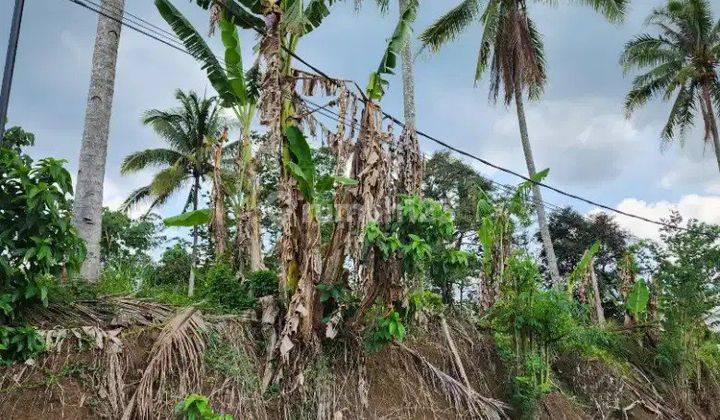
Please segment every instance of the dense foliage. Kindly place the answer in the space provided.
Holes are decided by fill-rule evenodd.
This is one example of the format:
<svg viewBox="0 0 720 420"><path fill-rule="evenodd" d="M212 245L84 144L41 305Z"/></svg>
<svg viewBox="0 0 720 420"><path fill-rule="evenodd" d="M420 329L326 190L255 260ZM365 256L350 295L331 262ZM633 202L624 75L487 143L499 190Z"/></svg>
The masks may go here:
<svg viewBox="0 0 720 420"><path fill-rule="evenodd" d="M23 148L33 144L34 135L15 127L7 132L0 145L0 324L11 325L19 322L20 311L42 304L47 305L49 287L61 278L78 269L84 255L84 247L71 222L71 178L62 161L48 158L35 162L23 152ZM24 327L2 327L0 345L0 361L15 360L31 357L42 348L31 329Z"/></svg>

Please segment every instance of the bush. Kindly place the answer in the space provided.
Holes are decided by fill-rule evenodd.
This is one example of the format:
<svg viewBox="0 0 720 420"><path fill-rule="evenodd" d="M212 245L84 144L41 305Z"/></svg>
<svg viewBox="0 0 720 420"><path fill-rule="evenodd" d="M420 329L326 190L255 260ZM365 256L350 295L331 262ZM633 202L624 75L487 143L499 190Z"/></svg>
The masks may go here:
<svg viewBox="0 0 720 420"><path fill-rule="evenodd" d="M156 270L151 261L142 257L118 258L106 264L95 287L96 292L101 295L108 295L129 294L137 291L144 285L152 281L153 275Z"/></svg>
<svg viewBox="0 0 720 420"><path fill-rule="evenodd" d="M9 365L15 362L24 362L35 357L46 350L45 344L42 338L34 328L28 326L20 327L12 327L2 326L0 329L0 364Z"/></svg>
<svg viewBox="0 0 720 420"><path fill-rule="evenodd" d="M376 305L371 308L367 315L367 328L364 333L364 343L367 350L371 352L375 352L394 341L402 342L406 334L406 328L402 321L402 318L398 312L394 310L387 312L386 308L380 305Z"/></svg>
<svg viewBox="0 0 720 420"><path fill-rule="evenodd" d="M161 258L150 284L154 286L166 286L185 287L188 281L192 264L192 258L182 245L178 244L165 250Z"/></svg>
<svg viewBox="0 0 720 420"><path fill-rule="evenodd" d="M254 308L257 304L257 299L251 295L246 285L239 282L235 275L233 270L229 264L223 261L217 261L209 267L204 277L204 286L202 294L211 306L223 312L235 312Z"/></svg>
<svg viewBox="0 0 720 420"><path fill-rule="evenodd" d="M252 272L246 275L246 280L247 287L252 291L252 295L257 298L277 294L279 287L279 279L276 272L269 270L257 270L259 271Z"/></svg>
<svg viewBox="0 0 720 420"><path fill-rule="evenodd" d="M233 420L232 416L224 414L216 414L210 405L207 397L196 394L190 394L183 400L179 402L175 409L175 414L180 418L190 420Z"/></svg>
<svg viewBox="0 0 720 420"><path fill-rule="evenodd" d="M22 147L32 144L35 136L15 127L6 132L0 144L0 301L5 303L0 314L0 324L9 324L17 309L41 303L47 305L48 287L66 270L72 273L79 268L85 253L84 245L72 224L71 207L72 182L70 174L64 167L65 161L48 158L35 162L21 151Z"/></svg>

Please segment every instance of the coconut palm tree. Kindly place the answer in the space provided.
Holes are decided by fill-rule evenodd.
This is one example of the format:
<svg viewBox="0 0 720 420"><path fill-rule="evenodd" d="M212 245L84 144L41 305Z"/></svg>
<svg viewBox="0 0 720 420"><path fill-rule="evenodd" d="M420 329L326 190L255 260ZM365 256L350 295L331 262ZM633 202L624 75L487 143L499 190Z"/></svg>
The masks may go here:
<svg viewBox="0 0 720 420"><path fill-rule="evenodd" d="M167 110L151 109L143 115L143 123L149 126L168 144L168 148L148 149L130 154L124 160L121 166L121 174L127 174L153 167L161 168L153 177L149 185L139 188L130 194L122 207L126 210L146 201L150 201L150 209L164 204L169 198L189 184L191 185L185 208L191 206L193 211L197 210L202 181L213 174L212 154L214 143L223 127L224 121L220 114L216 98L200 98L194 91L186 92L177 89L176 97L180 104L178 108ZM198 229L196 225L193 229L193 239L192 254L195 261L198 239Z"/></svg>
<svg viewBox="0 0 720 420"><path fill-rule="evenodd" d="M683 1L670 1L666 6L653 10L646 22L660 30L658 35L642 34L627 43L620 60L626 71L634 69L647 69L647 72L634 78L632 88L626 98L625 106L628 116L655 95L662 94L664 100L675 98L667 121L661 133L662 141L667 142L682 138L688 128L692 126L698 108L703 119L706 143L711 140L720 170L720 147L715 106L720 107L720 83L718 72L720 57L720 20L714 22L709 2L702 0L687 0Z"/></svg>
<svg viewBox="0 0 720 420"><path fill-rule="evenodd" d="M118 18L122 16L125 0L103 0L101 7L102 12L99 16L92 62L92 70L85 116L85 123L79 159L74 208L74 223L80 236L86 242L87 256L81 268L81 278L92 283L98 279L100 271L100 249L103 188L114 88L115 73L119 43L122 26Z"/></svg>
<svg viewBox="0 0 720 420"><path fill-rule="evenodd" d="M479 20L483 29L475 73L475 82L479 81L484 73L489 70L490 74L490 99L495 102L502 91L505 105L515 102L522 146L529 175L533 179L537 173L530 143L524 108L524 93L531 99L539 99L546 82L544 48L540 33L529 15L526 0L489 0L483 11L480 10L481 0L463 0L460 4L436 21L420 36L425 46L437 51L443 45L452 40L473 22ZM539 227L553 284L558 285L561 281L546 218L542 194L536 183L532 188L534 205L537 215ZM580 2L589 5L613 22L623 19L628 0L584 0Z"/></svg>

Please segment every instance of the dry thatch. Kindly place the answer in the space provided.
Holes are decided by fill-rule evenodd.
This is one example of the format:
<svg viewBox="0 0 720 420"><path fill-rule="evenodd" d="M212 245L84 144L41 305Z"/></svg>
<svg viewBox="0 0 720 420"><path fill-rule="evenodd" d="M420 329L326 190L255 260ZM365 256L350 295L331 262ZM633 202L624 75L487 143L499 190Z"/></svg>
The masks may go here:
<svg viewBox="0 0 720 420"><path fill-rule="evenodd" d="M167 385L170 379L177 381L178 395L184 395L194 391L199 391L202 383L202 357L206 347L206 326L199 311L195 308L191 307L180 312L168 322L161 332L153 346L151 352L152 356L145 369L138 385L123 413L122 418L128 420L132 418L146 419L155 418L160 400L159 393L168 391Z"/></svg>
<svg viewBox="0 0 720 420"><path fill-rule="evenodd" d="M498 400L483 396L469 388L428 361L425 357L401 343L396 343L395 345L414 359L418 366L427 376L431 382L454 406L460 413L464 408L473 418L490 419L494 419L507 418L506 411L510 409L506 404Z"/></svg>

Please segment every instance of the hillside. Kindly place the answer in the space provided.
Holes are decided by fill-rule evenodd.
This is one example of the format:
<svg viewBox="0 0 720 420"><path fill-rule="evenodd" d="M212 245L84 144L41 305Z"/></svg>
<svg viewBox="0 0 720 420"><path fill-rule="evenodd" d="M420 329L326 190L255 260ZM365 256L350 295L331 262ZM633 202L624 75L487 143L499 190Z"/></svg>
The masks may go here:
<svg viewBox="0 0 720 420"><path fill-rule="evenodd" d="M0 383L0 408L7 419L46 418L88 419L95 418L172 418L176 404L190 393L207 395L214 410L241 418L300 418L335 419L350 418L516 418L521 415L510 405L512 388L508 364L498 352L492 338L458 316L448 315L447 324L452 347L443 331L442 318L431 317L419 322L411 338L370 353L348 338L327 344L325 355L306 368L303 381L288 400L272 387L261 393L266 358L262 314L249 311L242 316L204 315L197 309L175 309L166 305L127 298L115 297L51 307L33 319L51 347L49 353L23 365L3 368ZM628 360L570 352L558 356L552 363L552 390L538 401L533 417L550 419L613 418L647 419L654 418L714 418L720 389L712 375L700 378L697 389L685 390ZM453 345L463 371L454 358Z"/></svg>

